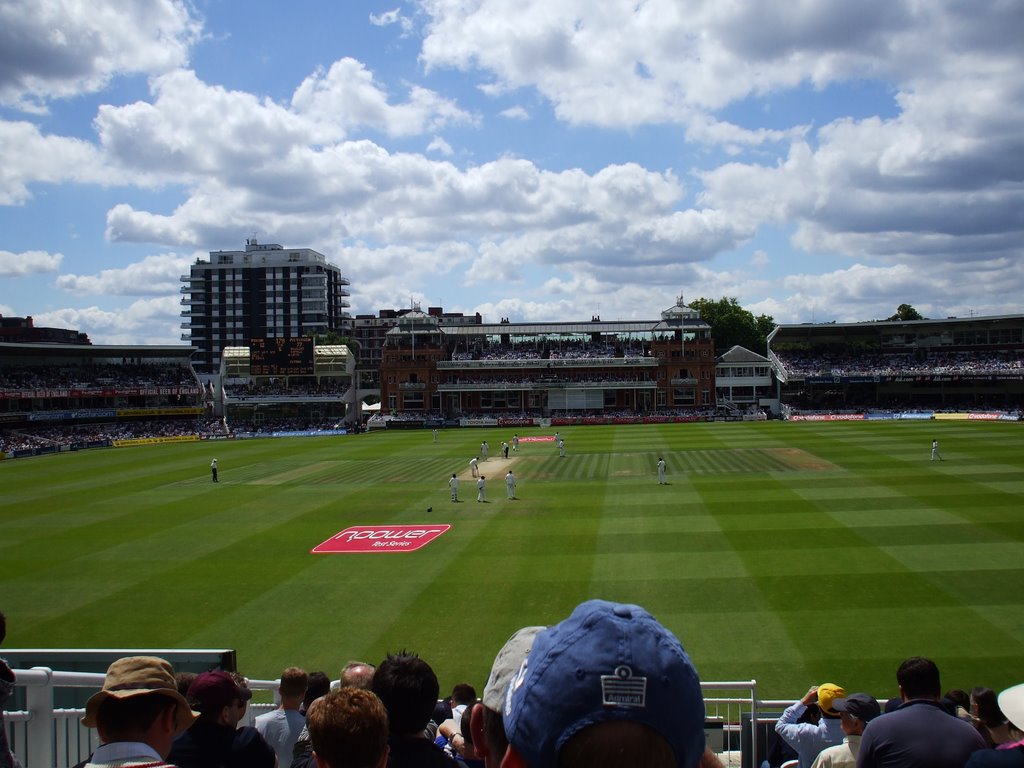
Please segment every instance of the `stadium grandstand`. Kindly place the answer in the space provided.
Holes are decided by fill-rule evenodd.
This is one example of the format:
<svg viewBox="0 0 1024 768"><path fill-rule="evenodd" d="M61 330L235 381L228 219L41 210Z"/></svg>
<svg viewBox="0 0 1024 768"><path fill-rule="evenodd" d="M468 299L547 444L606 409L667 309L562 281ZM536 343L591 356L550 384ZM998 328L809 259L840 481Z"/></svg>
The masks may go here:
<svg viewBox="0 0 1024 768"><path fill-rule="evenodd" d="M987 413L1017 419L1024 396L1024 315L935 320L780 325L769 335L767 357L737 346L716 357L711 326L680 299L654 320L515 323L493 323L413 309L396 314L373 353L379 364L380 389L361 389L357 357L345 344L317 345L311 337L250 339L249 346L226 347L216 375L197 377L192 361L195 349L187 346L97 346L80 332L34 328L30 318L2 318L9 338L29 338L21 342L0 341L0 452L10 457L140 441L224 438L235 436L342 433L361 428L412 428L448 426L633 423L826 414L942 413ZM367 394L380 395L381 411L364 422Z"/></svg>
<svg viewBox="0 0 1024 768"><path fill-rule="evenodd" d="M191 348L180 346L105 346L77 343L0 343L0 453L13 457L138 441L194 439L223 433L222 423L209 410L208 392L199 381L190 365Z"/></svg>
<svg viewBox="0 0 1024 768"><path fill-rule="evenodd" d="M768 353L778 385L779 398L784 408L811 411L882 409L985 410L1016 412L1024 399L1024 316L1012 315L934 320L780 325L768 336Z"/></svg>
<svg viewBox="0 0 1024 768"><path fill-rule="evenodd" d="M355 358L346 345L315 345L312 338L301 338L254 340L250 347L227 347L221 354L220 388L214 383L215 412L222 413L235 436L251 434L274 434L343 433L358 427L360 420L354 383Z"/></svg>
<svg viewBox="0 0 1024 768"><path fill-rule="evenodd" d="M416 308L400 317L385 336L380 373L383 414L375 421L417 426L442 423L479 424L500 419L503 423L528 425L546 417L554 424L591 421L599 424L618 419L683 419L713 416L715 407L715 355L710 325L680 297L676 305L662 312L659 320L603 321L596 315L586 322L492 323L448 325Z"/></svg>

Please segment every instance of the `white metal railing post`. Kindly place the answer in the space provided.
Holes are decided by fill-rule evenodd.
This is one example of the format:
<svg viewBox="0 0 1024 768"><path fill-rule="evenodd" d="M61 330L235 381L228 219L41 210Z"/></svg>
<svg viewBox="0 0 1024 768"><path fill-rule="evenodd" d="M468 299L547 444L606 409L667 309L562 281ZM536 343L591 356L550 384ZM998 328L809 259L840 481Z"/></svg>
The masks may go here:
<svg viewBox="0 0 1024 768"><path fill-rule="evenodd" d="M29 764L36 766L45 767L54 765L53 745L54 733L54 708L53 673L51 669L46 667L32 667L33 671L43 673L45 681L39 684L28 685L25 690L27 708L30 714L30 718L27 724L26 752Z"/></svg>
<svg viewBox="0 0 1024 768"><path fill-rule="evenodd" d="M751 679L751 714L750 718L751 738L751 764L750 768L759 768L757 757L757 738L759 730L758 721L758 699L756 691L756 680Z"/></svg>

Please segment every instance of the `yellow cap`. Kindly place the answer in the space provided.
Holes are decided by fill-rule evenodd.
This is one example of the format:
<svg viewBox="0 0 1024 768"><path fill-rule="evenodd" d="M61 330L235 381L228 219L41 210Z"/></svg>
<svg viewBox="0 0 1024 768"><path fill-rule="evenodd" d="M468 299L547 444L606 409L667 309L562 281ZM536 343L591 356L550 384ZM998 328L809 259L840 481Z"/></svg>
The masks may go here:
<svg viewBox="0 0 1024 768"><path fill-rule="evenodd" d="M824 713L837 717L840 713L833 708L833 701L837 699L846 698L846 692L842 687L833 683L822 683L817 690L818 703L820 708Z"/></svg>

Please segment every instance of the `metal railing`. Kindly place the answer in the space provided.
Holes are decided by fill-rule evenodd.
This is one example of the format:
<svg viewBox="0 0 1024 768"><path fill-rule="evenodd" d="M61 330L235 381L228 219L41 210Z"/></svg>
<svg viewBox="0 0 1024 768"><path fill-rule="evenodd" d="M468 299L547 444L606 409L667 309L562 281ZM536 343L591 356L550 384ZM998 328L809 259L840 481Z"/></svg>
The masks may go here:
<svg viewBox="0 0 1024 768"><path fill-rule="evenodd" d="M14 670L16 687L25 689L25 709L3 712L3 725L7 728L10 746L16 758L27 768L68 768L86 759L99 744L97 732L82 725L83 708L55 708L54 693L59 688L80 688L96 690L102 687L105 675L98 673L55 671L46 667L35 667L28 670ZM274 708L276 704L250 704L240 725L251 725L256 715ZM248 685L251 690L268 690L273 692L275 701L280 701L277 695L279 680L249 680Z"/></svg>
<svg viewBox="0 0 1024 768"><path fill-rule="evenodd" d="M106 675L100 673L55 671L44 666L26 670L14 670L16 687L25 690L25 709L4 712L4 725L13 752L23 766L34 768L68 768L86 759L99 744L97 732L81 724L84 708L55 708L55 690L64 688L99 689ZM760 714L768 707L780 709L793 702L760 701L756 697L756 680L701 683L706 713L705 731L709 746L721 756L726 765L747 768L758 768L757 728L764 725ZM274 703L251 703L240 725L251 725L256 716L276 707L279 702L278 688L279 680L249 680L248 685L253 691L272 691Z"/></svg>

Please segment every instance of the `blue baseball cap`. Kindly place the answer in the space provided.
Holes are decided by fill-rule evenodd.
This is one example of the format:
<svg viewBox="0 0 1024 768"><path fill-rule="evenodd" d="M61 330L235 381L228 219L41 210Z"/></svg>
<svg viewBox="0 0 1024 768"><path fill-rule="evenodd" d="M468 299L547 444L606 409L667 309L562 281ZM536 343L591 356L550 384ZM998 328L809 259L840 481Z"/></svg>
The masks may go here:
<svg viewBox="0 0 1024 768"><path fill-rule="evenodd" d="M532 649L509 684L505 696L503 719L507 738L531 768L557 768L559 751L571 737L589 725L616 720L634 721L650 727L664 737L674 753L678 768L693 768L699 763L705 748L704 726L705 712L698 674L678 639L642 607L592 599L579 605L567 619L536 635Z"/></svg>

